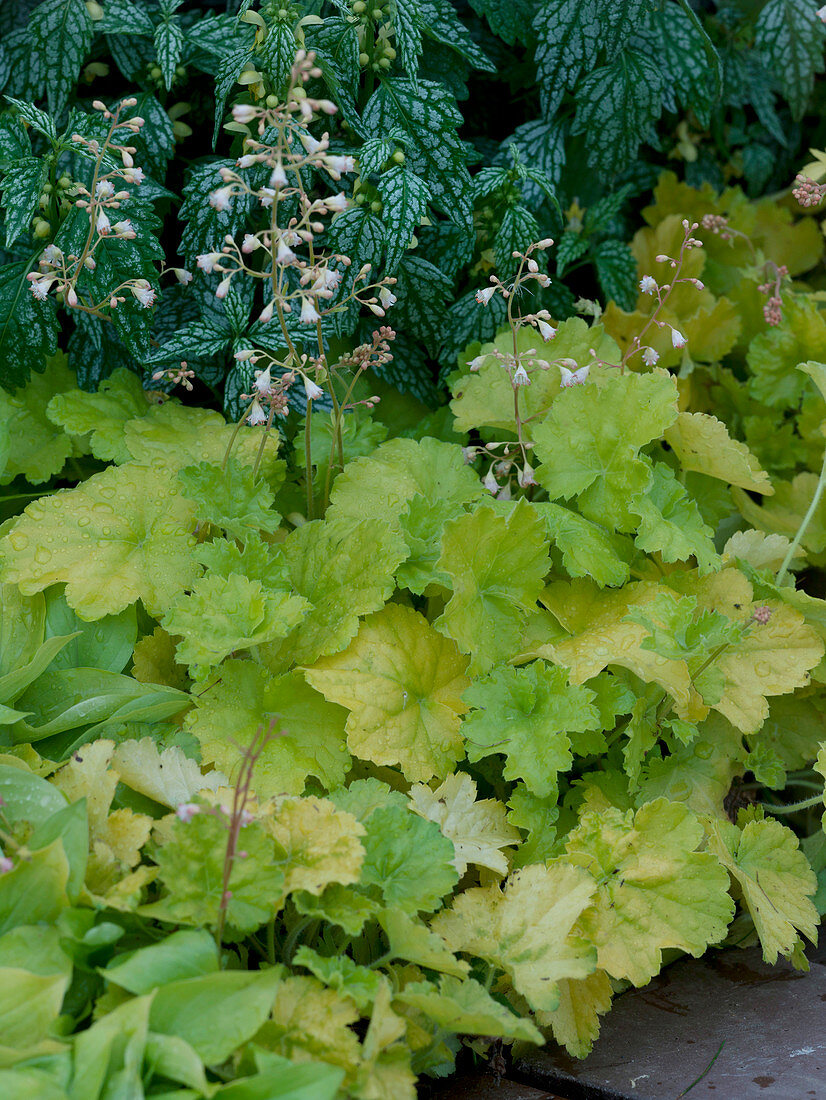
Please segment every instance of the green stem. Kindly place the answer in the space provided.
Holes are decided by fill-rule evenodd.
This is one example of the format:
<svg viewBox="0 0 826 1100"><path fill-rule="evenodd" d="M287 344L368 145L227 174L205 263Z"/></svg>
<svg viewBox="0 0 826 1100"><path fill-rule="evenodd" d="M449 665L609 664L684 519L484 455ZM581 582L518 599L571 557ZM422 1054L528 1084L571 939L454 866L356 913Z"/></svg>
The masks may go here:
<svg viewBox="0 0 826 1100"><path fill-rule="evenodd" d="M311 427L312 401L308 399L306 406L304 441L306 475L307 520L312 520L314 516L313 477L311 445Z"/></svg>
<svg viewBox="0 0 826 1100"><path fill-rule="evenodd" d="M824 459L818 483L810 505L786 554L775 578L775 585L780 586L786 577L788 570L801 542L802 538L818 507L826 482L826 452L824 452Z"/></svg>
<svg viewBox="0 0 826 1100"><path fill-rule="evenodd" d="M817 806L822 806L824 803L824 795L822 793L814 797L796 803L783 805L775 805L763 802L756 803L771 813L776 814L789 814L794 813Z"/></svg>

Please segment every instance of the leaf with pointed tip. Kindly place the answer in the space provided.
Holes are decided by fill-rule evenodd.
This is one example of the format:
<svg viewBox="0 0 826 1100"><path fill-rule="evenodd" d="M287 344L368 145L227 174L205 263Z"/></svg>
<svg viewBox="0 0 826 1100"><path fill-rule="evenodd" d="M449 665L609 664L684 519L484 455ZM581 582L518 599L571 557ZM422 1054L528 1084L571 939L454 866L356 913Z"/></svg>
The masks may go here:
<svg viewBox="0 0 826 1100"><path fill-rule="evenodd" d="M814 87L815 74L822 71L824 66L823 57L826 32L815 8L808 0L768 0L758 16L755 28L755 43L789 102L795 120L802 118Z"/></svg>
<svg viewBox="0 0 826 1100"><path fill-rule="evenodd" d="M393 275L399 262L409 247L416 228L425 216L430 188L417 176L400 165L379 176L378 190L384 205L383 220L389 232L385 240L386 256L385 260L387 271Z"/></svg>
<svg viewBox="0 0 826 1100"><path fill-rule="evenodd" d="M56 116L62 113L92 43L93 35L93 24L84 0L42 0L27 28L32 42L32 47L40 52L45 61L46 79L46 92L50 112Z"/></svg>

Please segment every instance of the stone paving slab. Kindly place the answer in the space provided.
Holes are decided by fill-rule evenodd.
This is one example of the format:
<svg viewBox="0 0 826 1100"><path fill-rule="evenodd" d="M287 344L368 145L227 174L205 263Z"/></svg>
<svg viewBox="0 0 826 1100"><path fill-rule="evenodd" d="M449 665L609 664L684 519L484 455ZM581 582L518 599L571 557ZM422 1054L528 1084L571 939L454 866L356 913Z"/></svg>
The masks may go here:
<svg viewBox="0 0 826 1100"><path fill-rule="evenodd" d="M759 948L712 953L702 960L684 959L670 967L646 987L622 994L603 1023L602 1033L593 1053L583 1061L572 1059L558 1049L540 1049L518 1062L511 1075L572 1100L674 1100L685 1095L690 1100L826 1100L826 950L809 951L810 973L797 972L782 959L774 968L763 964Z"/></svg>

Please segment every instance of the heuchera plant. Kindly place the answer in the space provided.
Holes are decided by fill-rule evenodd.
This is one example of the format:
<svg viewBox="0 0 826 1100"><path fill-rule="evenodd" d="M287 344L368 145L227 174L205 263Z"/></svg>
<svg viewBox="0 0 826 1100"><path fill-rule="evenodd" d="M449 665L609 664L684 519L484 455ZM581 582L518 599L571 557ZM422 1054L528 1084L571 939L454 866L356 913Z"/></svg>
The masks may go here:
<svg viewBox="0 0 826 1100"><path fill-rule="evenodd" d="M805 843L774 815L805 820L823 787L807 769L821 737L823 601L794 586L793 571L818 562L818 495L774 481L738 434L748 417L736 406L732 379L741 361L751 372L743 402L772 368L775 344L802 310L813 319L797 340L815 340L817 312L803 287L782 285L780 325L766 326L763 249L784 264L817 227L750 205L740 193L694 192L665 177L633 249L641 259L639 318L610 305L599 321L556 320L532 298L547 241L515 255L512 279L496 279L477 293L487 309L498 296L511 323L488 345L472 345L451 380L455 443L426 434L384 439L370 405L346 414L346 368L332 368L324 341L325 273L348 266L325 252L303 253L268 206L256 247L230 241L209 262L218 286L260 253L268 300L291 332L322 332L318 355L287 341L256 369L237 424L172 399L148 403L135 375L117 370L95 395L78 389L60 358L6 403L15 438L28 438L9 471L38 481L84 453L98 461L98 472L41 497L4 525L2 540L3 874L0 880L1 947L21 1040L2 1074L81 1094L112 1039L108 1074L155 1090L308 1086L315 1096L412 1097L417 1076L452 1068L462 1035L481 1053L493 1043L537 1043L552 1037L578 1056L591 1049L601 1016L625 984L642 985L659 971L665 952L754 942L805 967L802 937L815 939L817 875L824 846L817 831ZM826 367L783 375L790 396L768 407L793 420L804 452L802 398L813 425L822 397L806 388ZM272 429L298 386L305 427L289 443ZM797 784L818 786L818 796L789 805L769 792ZM708 316L728 319L713 356L701 340ZM252 152L270 180L275 141ZM292 320L316 287L312 325ZM49 1011L31 1000L32 983L49 984ZM287 157L326 157L327 149L281 148ZM302 227L303 189L293 196L293 230ZM790 500L804 501L809 517L789 518ZM333 411L312 410L324 385ZM36 897L38 925L18 899ZM709 411L706 394L730 393Z"/></svg>

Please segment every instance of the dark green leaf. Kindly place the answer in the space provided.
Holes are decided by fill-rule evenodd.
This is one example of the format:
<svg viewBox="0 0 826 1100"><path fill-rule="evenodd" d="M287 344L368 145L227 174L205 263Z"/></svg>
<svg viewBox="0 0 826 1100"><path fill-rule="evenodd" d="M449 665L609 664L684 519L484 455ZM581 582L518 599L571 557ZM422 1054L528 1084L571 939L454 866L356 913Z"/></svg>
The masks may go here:
<svg viewBox="0 0 826 1100"><path fill-rule="evenodd" d="M722 71L720 59L702 24L685 0L678 3L650 13L653 53L667 77L663 85L667 94L671 89L684 108L693 110L702 126L708 126L712 107L720 95L722 83Z"/></svg>
<svg viewBox="0 0 826 1100"><path fill-rule="evenodd" d="M522 205L511 205L506 211L496 235L494 243L494 254L497 273L502 281L509 281L515 274L520 261L512 256L513 251L525 252L528 246L542 238L536 218Z"/></svg>
<svg viewBox="0 0 826 1100"><path fill-rule="evenodd" d="M153 36L155 29L153 22L145 8L132 0L107 0L104 9L104 18L100 25L100 29L107 34L138 35Z"/></svg>
<svg viewBox="0 0 826 1100"><path fill-rule="evenodd" d="M769 0L758 17L755 32L755 44L764 56L768 68L787 98L794 118L801 120L813 90L815 74L823 70L823 56L826 28L817 15L815 0Z"/></svg>
<svg viewBox="0 0 826 1100"><path fill-rule="evenodd" d="M338 105L344 119L356 133L361 133L361 124L357 106L361 70L358 61L360 50L357 25L342 18L326 18L322 25L306 27L305 34L307 44L316 54L316 62L321 70L332 97Z"/></svg>
<svg viewBox="0 0 826 1100"><path fill-rule="evenodd" d="M254 58L248 46L243 45L235 48L221 60L215 80L215 117L213 135L213 148L217 140L223 119L224 108L227 98L234 87L247 62Z"/></svg>
<svg viewBox="0 0 826 1100"><path fill-rule="evenodd" d="M31 40L27 28L23 27L8 34L3 37L3 46L10 61L10 72L5 89L7 93L23 100L38 98L42 93L44 78L44 59L40 52L32 49Z"/></svg>
<svg viewBox="0 0 826 1100"><path fill-rule="evenodd" d="M158 65L161 69L166 90L170 89L175 77L175 70L180 61L184 43L184 32L178 20L171 19L156 26L154 34L154 43Z"/></svg>
<svg viewBox="0 0 826 1100"><path fill-rule="evenodd" d="M557 276L561 277L568 265L580 258L588 251L589 245L588 239L580 233L565 231L558 241L556 252L556 270Z"/></svg>
<svg viewBox="0 0 826 1100"><path fill-rule="evenodd" d="M544 112L547 117L552 117L560 103L566 89L573 89L582 71L589 71L594 67L604 31L605 13L600 12L597 0L546 0L540 7L533 23L537 38L535 59L540 82ZM612 0L612 4L622 4L624 0Z"/></svg>
<svg viewBox="0 0 826 1100"><path fill-rule="evenodd" d="M634 309L637 297L636 279L638 274L636 261L628 246L623 241L610 239L599 243L594 254L594 260L601 286L606 300L614 300L623 309L629 311Z"/></svg>
<svg viewBox="0 0 826 1100"><path fill-rule="evenodd" d="M450 0L420 0L421 22L422 33L457 52L476 69L489 72L496 72L496 65L484 52L459 18Z"/></svg>
<svg viewBox="0 0 826 1100"><path fill-rule="evenodd" d="M6 166L12 161L27 157L31 154L31 141L22 122L11 114L7 113L0 115L0 170L6 170Z"/></svg>
<svg viewBox="0 0 826 1100"><path fill-rule="evenodd" d="M662 77L659 67L646 56L628 49L617 56L614 61L595 70L580 85L577 96L577 109L573 132L584 133L589 166L604 176L611 177L626 167L633 158L649 127L659 116L662 106Z"/></svg>
<svg viewBox="0 0 826 1100"><path fill-rule="evenodd" d="M93 24L83 0L44 0L34 11L28 27L33 49L40 50L45 63L46 91L50 113L60 114L65 107L91 45L93 36Z"/></svg>
<svg viewBox="0 0 826 1100"><path fill-rule="evenodd" d="M75 329L68 341L69 364L76 371L78 385L81 389L92 391L117 368L125 368L139 374L141 370L140 365L125 347L115 326L101 321L82 311L73 311L72 317L75 323Z"/></svg>
<svg viewBox="0 0 826 1100"><path fill-rule="evenodd" d="M7 96L7 100L16 110L19 117L36 131L42 134L52 141L56 141L56 130L54 120L47 114L32 104Z"/></svg>
<svg viewBox="0 0 826 1100"><path fill-rule="evenodd" d="M8 163L2 181L2 201L5 211L5 245L8 249L26 231L37 208L43 184L45 180L47 165L43 159L34 157L27 157Z"/></svg>
<svg viewBox="0 0 826 1100"><path fill-rule="evenodd" d="M439 220L428 226L421 226L417 233L422 253L449 278L455 278L459 270L473 258L474 236L468 233L466 229L449 221Z"/></svg>
<svg viewBox="0 0 826 1100"><path fill-rule="evenodd" d="M430 188L434 203L453 220L470 226L472 219L472 204L470 198L470 179L466 164L466 150L458 135L462 119L450 94L441 85L422 80L416 88L406 78L390 78L371 97L364 111L363 122L371 136L381 136L397 126L406 133L407 169L423 177Z"/></svg>
<svg viewBox="0 0 826 1100"><path fill-rule="evenodd" d="M210 319L201 317L182 326L173 337L150 355L145 361L147 365L167 362L174 363L184 360L207 357L225 351L232 339L232 332L228 324L221 325Z"/></svg>
<svg viewBox="0 0 826 1100"><path fill-rule="evenodd" d="M565 143L566 125L560 121L547 122L544 118L520 125L508 140L502 144L496 161L503 162L510 159L510 146L515 144L525 164L531 169L541 171L552 188L559 184L565 161ZM532 176L532 171L522 183L523 198L528 206L539 205L545 196L545 190Z"/></svg>
<svg viewBox="0 0 826 1100"><path fill-rule="evenodd" d="M257 59L260 67L270 78L275 94L279 96L286 92L297 47L294 29L292 23L276 22L271 26L266 40L261 48Z"/></svg>
<svg viewBox="0 0 826 1100"><path fill-rule="evenodd" d="M532 39L531 23L538 6L536 0L470 0L471 7L480 15L485 17L495 35L503 39L509 46L518 41L526 43Z"/></svg>
<svg viewBox="0 0 826 1100"><path fill-rule="evenodd" d="M362 179L368 179L371 175L378 174L383 170L385 164L395 150L396 143L389 136L368 139L359 149L358 158L359 173Z"/></svg>
<svg viewBox="0 0 826 1100"><path fill-rule="evenodd" d="M37 257L28 260L0 267L0 384L11 390L25 384L33 371L43 372L47 357L55 352L58 326L53 300L38 301L32 296L31 283L25 278Z"/></svg>
<svg viewBox="0 0 826 1100"><path fill-rule="evenodd" d="M448 317L445 300L451 294L452 282L431 263L415 253L405 254L396 272L397 282L392 291L399 298L389 315L390 323L408 335L422 340L431 352L435 353L443 339Z"/></svg>
<svg viewBox="0 0 826 1100"><path fill-rule="evenodd" d="M418 66L418 61L422 49L420 28L421 16L419 0L390 0L390 15L395 33L399 61L406 70L408 75L415 85Z"/></svg>
<svg viewBox="0 0 826 1100"><path fill-rule="evenodd" d="M220 57L227 53L227 43L236 37L242 38L251 37L252 29L243 24L239 25L233 16L211 12L200 14L198 19L187 28L186 33L187 45ZM247 31L246 36L242 32Z"/></svg>
<svg viewBox="0 0 826 1100"><path fill-rule="evenodd" d="M252 204L247 196L236 196L228 210L219 211L209 204L209 194L223 184L219 172L222 166L230 166L235 162L224 160L217 160L195 166L190 172L183 191L184 200L179 213L180 220L187 223L182 235L180 250L189 266L194 266L198 255L214 251L220 251L225 234L235 235L242 229Z"/></svg>
<svg viewBox="0 0 826 1100"><path fill-rule="evenodd" d="M427 186L419 177L399 166L382 175L377 183L383 204L383 220L388 232L385 242L386 255L385 262L387 272L393 274L401 258L409 248L413 234L425 215L429 194Z"/></svg>
<svg viewBox="0 0 826 1100"><path fill-rule="evenodd" d="M493 340L498 328L504 323L507 313L507 304L501 295L494 295L489 304L485 307L476 301L476 291L473 290L464 295L451 305L448 311L448 321L442 336L442 343L439 350L439 361L449 369L454 369L459 355L471 342L478 341L484 343Z"/></svg>

